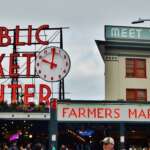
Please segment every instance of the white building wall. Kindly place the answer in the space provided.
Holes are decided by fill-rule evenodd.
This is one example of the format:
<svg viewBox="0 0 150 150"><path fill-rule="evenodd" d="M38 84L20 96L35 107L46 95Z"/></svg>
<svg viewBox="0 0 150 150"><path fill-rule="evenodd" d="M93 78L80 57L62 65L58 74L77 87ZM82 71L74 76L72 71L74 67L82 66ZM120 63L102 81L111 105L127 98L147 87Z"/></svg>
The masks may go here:
<svg viewBox="0 0 150 150"><path fill-rule="evenodd" d="M117 59L115 60L111 60L111 57L107 57L105 60L105 99L108 100L114 100L118 99L119 95L118 89L120 89L118 82L119 67L119 63Z"/></svg>
<svg viewBox="0 0 150 150"><path fill-rule="evenodd" d="M117 57L113 56L106 56L105 63L105 99L108 100L126 100L126 90L127 88L140 89L147 89L147 98L149 102L150 100L150 58L146 58L146 73L147 77L145 78L126 78L126 61L125 63L126 58L130 58L128 57L125 57L121 56ZM109 58L117 58L115 59L107 59ZM136 58L140 58L140 57L138 57Z"/></svg>

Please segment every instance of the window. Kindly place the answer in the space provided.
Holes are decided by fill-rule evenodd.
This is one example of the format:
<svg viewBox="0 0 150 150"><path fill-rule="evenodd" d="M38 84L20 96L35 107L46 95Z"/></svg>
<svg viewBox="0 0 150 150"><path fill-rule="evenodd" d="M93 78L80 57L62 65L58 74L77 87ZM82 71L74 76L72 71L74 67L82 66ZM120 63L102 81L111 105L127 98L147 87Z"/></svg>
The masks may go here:
<svg viewBox="0 0 150 150"><path fill-rule="evenodd" d="M127 58L126 61L126 77L130 77L133 78L131 77L136 78L146 78L146 60L144 59L139 59Z"/></svg>
<svg viewBox="0 0 150 150"><path fill-rule="evenodd" d="M145 89L127 89L126 92L126 97L127 101L147 101L147 90Z"/></svg>

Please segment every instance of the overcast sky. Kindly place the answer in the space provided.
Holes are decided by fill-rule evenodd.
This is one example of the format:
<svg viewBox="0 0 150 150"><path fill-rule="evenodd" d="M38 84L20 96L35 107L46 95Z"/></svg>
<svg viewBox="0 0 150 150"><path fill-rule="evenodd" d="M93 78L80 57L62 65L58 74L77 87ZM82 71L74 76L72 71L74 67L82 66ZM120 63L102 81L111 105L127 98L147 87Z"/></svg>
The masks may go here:
<svg viewBox="0 0 150 150"><path fill-rule="evenodd" d="M150 18L150 0L52 0L0 0L0 24L8 27L13 28L17 25L24 27L26 27L31 24L36 27L43 24L48 24L52 27L61 27L66 26L71 28L64 32L64 48L70 55L72 64L70 73L66 78L66 92L71 93L66 96L72 99L96 100L100 100L104 99L104 64L99 53L94 40L104 40L104 25L124 25L131 26L131 21L135 20L139 17L144 18ZM148 22L137 26L149 26L150 22Z"/></svg>

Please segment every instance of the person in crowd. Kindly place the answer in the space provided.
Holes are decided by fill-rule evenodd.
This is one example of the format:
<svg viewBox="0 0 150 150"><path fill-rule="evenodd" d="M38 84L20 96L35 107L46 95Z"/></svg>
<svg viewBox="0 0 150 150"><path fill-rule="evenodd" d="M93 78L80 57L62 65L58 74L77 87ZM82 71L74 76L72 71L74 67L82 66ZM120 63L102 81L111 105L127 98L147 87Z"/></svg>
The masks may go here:
<svg viewBox="0 0 150 150"><path fill-rule="evenodd" d="M17 145L18 144L14 142L10 148L7 150L18 150Z"/></svg>
<svg viewBox="0 0 150 150"><path fill-rule="evenodd" d="M23 146L22 144L19 148L19 150L25 150L27 149L23 147Z"/></svg>
<svg viewBox="0 0 150 150"><path fill-rule="evenodd" d="M2 150L8 150L8 145L5 143L3 143L2 148Z"/></svg>
<svg viewBox="0 0 150 150"><path fill-rule="evenodd" d="M37 145L36 143L33 149L34 150L44 150L44 148L41 143L37 143Z"/></svg>
<svg viewBox="0 0 150 150"><path fill-rule="evenodd" d="M28 143L26 147L26 150L32 150L32 144L30 143Z"/></svg>
<svg viewBox="0 0 150 150"><path fill-rule="evenodd" d="M22 143L19 147L19 150L27 150Z"/></svg>
<svg viewBox="0 0 150 150"><path fill-rule="evenodd" d="M113 138L111 137L106 137L102 140L103 146L103 150L114 150L114 147L115 143Z"/></svg>
<svg viewBox="0 0 150 150"><path fill-rule="evenodd" d="M66 146L63 144L62 143L60 150L68 150L67 146Z"/></svg>

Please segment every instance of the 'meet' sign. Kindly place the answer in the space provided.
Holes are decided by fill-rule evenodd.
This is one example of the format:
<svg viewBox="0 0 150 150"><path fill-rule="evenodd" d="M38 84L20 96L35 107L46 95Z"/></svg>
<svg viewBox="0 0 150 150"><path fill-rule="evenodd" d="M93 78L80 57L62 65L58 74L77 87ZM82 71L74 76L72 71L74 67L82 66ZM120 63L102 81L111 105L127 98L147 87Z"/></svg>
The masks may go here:
<svg viewBox="0 0 150 150"><path fill-rule="evenodd" d="M131 40L138 41L150 41L150 28L134 27L118 26L112 26L106 25L105 28L105 39L108 40L119 40L126 41L130 40L131 42Z"/></svg>

